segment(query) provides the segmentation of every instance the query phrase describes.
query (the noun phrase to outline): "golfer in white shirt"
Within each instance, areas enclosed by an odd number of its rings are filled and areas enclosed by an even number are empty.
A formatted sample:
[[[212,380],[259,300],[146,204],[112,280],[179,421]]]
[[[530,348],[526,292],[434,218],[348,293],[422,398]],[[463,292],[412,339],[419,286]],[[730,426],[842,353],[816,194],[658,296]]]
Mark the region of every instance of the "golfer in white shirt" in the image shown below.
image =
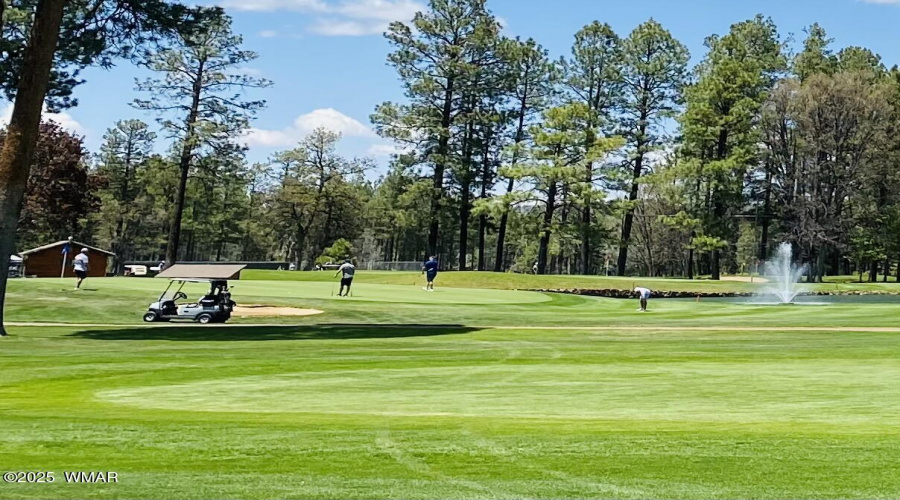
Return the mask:
[[[79,254],[73,259],[73,265],[75,274],[77,278],[75,290],[79,290],[83,280],[87,277],[87,273],[89,269],[89,264],[88,249],[84,247]]]
[[[640,299],[640,307],[639,312],[646,312],[647,310],[648,299],[650,298],[651,294],[651,290],[646,288],[640,287],[636,287],[633,292],[637,293]]]

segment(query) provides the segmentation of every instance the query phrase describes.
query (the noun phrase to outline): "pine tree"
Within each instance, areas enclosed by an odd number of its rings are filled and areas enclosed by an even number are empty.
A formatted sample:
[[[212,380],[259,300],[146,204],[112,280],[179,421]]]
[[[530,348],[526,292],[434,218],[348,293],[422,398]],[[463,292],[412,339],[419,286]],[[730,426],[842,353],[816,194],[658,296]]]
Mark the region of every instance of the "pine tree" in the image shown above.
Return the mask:
[[[131,259],[134,245],[133,237],[143,216],[136,201],[143,190],[138,180],[148,160],[152,156],[156,134],[150,131],[146,123],[139,120],[123,120],[116,123],[115,127],[109,129],[104,136],[96,168],[97,172],[105,181],[105,186],[99,193],[102,203],[103,216],[98,218],[98,232],[107,235],[109,247],[115,255],[114,272],[120,273],[125,262]]]
[[[371,166],[365,161],[344,158],[335,152],[341,135],[319,127],[303,140],[296,148],[277,153],[272,157],[272,162],[280,172],[280,181],[273,193],[273,223],[281,237],[282,247],[286,249],[289,257],[300,270],[304,264],[310,268],[323,249],[337,238],[335,232],[347,236],[361,228],[365,199],[354,184],[358,185],[364,172]]]
[[[385,102],[377,107],[372,119],[379,134],[414,148],[421,161],[432,168],[432,187],[428,236],[428,254],[438,254],[442,205],[445,194],[445,179],[454,161],[453,144],[462,144],[461,137],[466,127],[460,125],[463,111],[467,104],[463,98],[466,93],[466,85],[485,61],[482,57],[493,58],[492,51],[485,49],[496,44],[500,26],[485,6],[485,0],[430,0],[428,10],[416,14],[410,25],[398,22],[391,24],[386,35],[394,50],[387,59],[400,76],[408,103],[402,104]]]
[[[757,126],[760,109],[768,94],[786,67],[786,62],[774,23],[769,19],[758,16],[754,19],[733,25],[729,33],[723,37],[711,36],[707,40],[708,53],[697,69],[698,81],[686,90],[686,110],[681,119],[685,143],[686,153],[698,160],[694,180],[705,181],[707,206],[704,218],[705,233],[703,246],[711,253],[710,272],[713,279],[719,279],[721,270],[721,250],[727,246],[736,228],[731,215],[742,207],[743,180],[748,168],[758,160],[760,135]]]
[[[0,13],[0,48],[5,56],[0,59],[0,85],[8,98],[14,102],[6,139],[0,155],[0,262],[7,262],[15,247],[16,227],[35,149],[39,135],[42,107],[48,103],[52,108],[75,105],[75,101],[69,98],[72,88],[80,82],[75,76],[77,69],[94,64],[109,66],[113,57],[130,54],[132,47],[143,41],[173,34],[178,28],[188,32],[193,26],[192,21],[218,9],[188,9],[182,5],[158,0],[102,0],[91,4],[61,0],[28,0],[6,9],[6,1],[0,2],[4,7]],[[1,319],[8,276],[4,273],[0,278],[0,336],[6,335]]]
[[[196,156],[202,148],[232,150],[237,147],[236,142],[249,125],[249,119],[266,104],[260,100],[244,100],[244,90],[269,86],[270,82],[239,72],[241,67],[256,59],[256,53],[241,48],[242,38],[231,33],[231,19],[226,15],[208,18],[198,30],[183,35],[170,47],[148,54],[145,63],[150,69],[163,75],[161,79],[148,79],[137,84],[138,90],[152,94],[152,99],[134,101],[134,107],[160,114],[163,127],[179,145],[179,164],[180,174],[169,233],[165,260],[169,266],[177,261],[188,178]]]
[[[504,66],[510,92],[509,109],[505,112],[510,130],[511,142],[508,161],[510,169],[515,170],[521,159],[523,146],[530,140],[529,132],[533,119],[543,111],[554,94],[558,76],[557,68],[550,61],[546,50],[530,38],[525,41],[508,39],[504,41],[500,48],[501,56],[505,62]],[[504,260],[510,205],[504,198],[501,202],[494,272],[502,272],[506,267]],[[513,192],[515,185],[515,177],[508,177],[505,194],[508,198]]]
[[[597,161],[621,145],[618,139],[597,139],[598,130],[591,127],[591,109],[586,105],[579,102],[550,109],[544,113],[544,121],[533,128],[534,145],[529,151],[527,163],[507,171],[507,175],[530,185],[530,189],[520,195],[520,201],[538,203],[543,207],[540,226],[537,274],[546,274],[548,269],[550,240],[556,226],[555,213],[565,202],[565,192],[593,190],[593,183],[586,183],[583,175],[586,164]],[[592,136],[591,147],[587,148],[587,138]]]
[[[804,41],[802,50],[793,60],[793,71],[802,82],[806,81],[809,77],[815,74],[832,74],[836,68],[836,60],[829,47],[833,40],[828,37],[824,28],[817,23],[815,23],[806,29],[807,37]]]
[[[624,97],[622,101],[620,124],[622,135],[627,139],[628,161],[625,166],[625,184],[623,188],[628,194],[622,226],[617,268],[617,275],[626,275],[628,253],[634,215],[634,204],[637,199],[640,179],[647,169],[648,155],[661,145],[663,120],[674,117],[687,76],[688,50],[657,22],[651,20],[636,28],[623,43],[622,56],[622,77]]]
[[[622,95],[621,67],[622,63],[621,40],[610,26],[595,21],[581,29],[575,36],[571,59],[561,61],[566,83],[570,93],[568,99],[572,102],[580,102],[585,104],[589,112],[585,147],[591,149],[594,141],[602,132],[610,133],[613,129],[613,112],[621,101]],[[592,209],[595,201],[590,198],[591,190],[584,190],[585,199],[580,200],[581,208],[580,230],[581,242],[581,274],[590,274],[592,253],[593,223]],[[583,182],[593,185],[595,179],[595,164],[589,163],[584,165]]]

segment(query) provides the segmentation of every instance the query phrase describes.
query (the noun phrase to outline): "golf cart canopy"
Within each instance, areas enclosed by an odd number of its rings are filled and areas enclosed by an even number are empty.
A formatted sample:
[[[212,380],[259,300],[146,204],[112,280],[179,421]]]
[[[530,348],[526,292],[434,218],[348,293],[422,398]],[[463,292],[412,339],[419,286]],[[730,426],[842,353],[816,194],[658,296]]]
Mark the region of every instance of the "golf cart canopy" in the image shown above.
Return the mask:
[[[241,271],[247,266],[241,265],[187,265],[175,264],[155,276],[158,277],[183,280],[198,280],[198,282],[207,282],[213,280],[239,280]]]

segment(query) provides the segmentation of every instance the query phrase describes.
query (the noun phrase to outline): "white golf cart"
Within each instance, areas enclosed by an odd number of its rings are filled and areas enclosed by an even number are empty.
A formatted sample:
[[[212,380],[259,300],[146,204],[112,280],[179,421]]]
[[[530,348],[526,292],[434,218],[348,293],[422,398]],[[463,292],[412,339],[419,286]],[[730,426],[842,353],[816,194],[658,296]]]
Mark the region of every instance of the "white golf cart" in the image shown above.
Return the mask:
[[[160,296],[158,301],[151,304],[143,317],[145,322],[166,321],[177,319],[191,320],[202,324],[213,323],[223,323],[229,320],[235,304],[231,299],[231,294],[228,287],[227,281],[208,279],[185,279],[175,278],[170,281],[169,285]],[[209,292],[194,303],[178,303],[179,300],[188,300],[188,297],[182,290],[186,283],[209,283],[210,287]],[[169,294],[174,289],[173,294]]]
[[[147,276],[148,272],[147,266],[143,265],[124,265],[123,268],[123,276],[133,276],[142,277]]]
[[[21,256],[15,255],[11,255],[8,265],[8,278],[17,278],[24,277],[24,262]]]
[[[143,317],[144,322],[151,322],[177,320],[191,320],[202,324],[215,323],[224,323],[229,319],[236,303],[232,301],[228,280],[239,279],[239,275],[244,266],[206,265],[175,265],[156,276],[170,279],[169,284],[156,301],[150,305]],[[209,285],[209,291],[195,302],[178,303],[181,300],[187,301],[189,296],[181,290],[189,283],[204,283]]]

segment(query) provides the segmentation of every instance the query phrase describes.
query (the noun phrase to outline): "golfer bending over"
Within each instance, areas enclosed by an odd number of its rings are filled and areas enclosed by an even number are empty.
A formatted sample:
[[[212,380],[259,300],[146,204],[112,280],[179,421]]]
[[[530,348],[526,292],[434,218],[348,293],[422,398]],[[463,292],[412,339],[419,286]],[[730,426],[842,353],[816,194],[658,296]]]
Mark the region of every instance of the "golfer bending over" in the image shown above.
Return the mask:
[[[435,256],[431,256],[427,262],[425,262],[422,269],[426,276],[427,283],[424,290],[434,292],[434,282],[436,277],[438,273],[439,264]]]
[[[355,273],[355,268],[350,259],[346,259],[344,263],[339,268],[335,275],[336,278],[339,274],[343,274],[340,283],[340,290],[338,296],[344,296],[349,295],[352,283]],[[346,286],[346,292],[344,291]]]
[[[638,294],[640,298],[640,307],[639,312],[647,312],[648,299],[650,298],[652,292],[649,289],[641,287],[635,287],[634,292]]]
[[[83,281],[87,276],[89,268],[88,248],[83,248],[79,254],[73,259],[73,265],[75,274],[77,278],[75,290],[79,290]]]

